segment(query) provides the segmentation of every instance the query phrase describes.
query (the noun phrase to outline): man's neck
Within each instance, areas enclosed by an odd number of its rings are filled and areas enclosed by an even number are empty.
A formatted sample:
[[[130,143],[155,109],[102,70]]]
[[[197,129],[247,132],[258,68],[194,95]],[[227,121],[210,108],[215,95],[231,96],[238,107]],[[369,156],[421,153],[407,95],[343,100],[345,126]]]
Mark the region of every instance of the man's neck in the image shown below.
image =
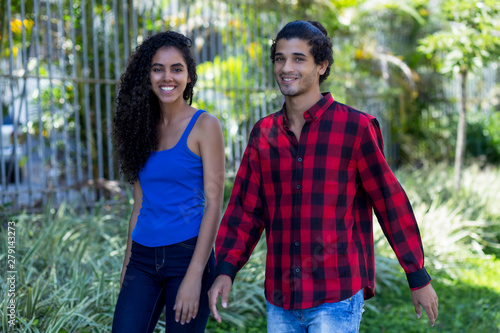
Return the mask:
[[[318,90],[313,93],[298,95],[300,96],[285,96],[286,110],[287,117],[289,121],[290,125],[299,124],[303,125],[305,122],[304,116],[304,112],[306,111],[316,104],[323,96],[320,91],[318,86]]]

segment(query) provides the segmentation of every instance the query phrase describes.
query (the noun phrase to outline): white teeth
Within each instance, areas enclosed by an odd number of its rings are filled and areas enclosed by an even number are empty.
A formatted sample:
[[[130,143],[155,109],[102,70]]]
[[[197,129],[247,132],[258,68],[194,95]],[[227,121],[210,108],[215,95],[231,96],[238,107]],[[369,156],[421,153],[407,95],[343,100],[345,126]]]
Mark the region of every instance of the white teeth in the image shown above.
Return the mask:
[[[174,87],[160,87],[161,90],[166,91],[170,91],[174,89]]]
[[[287,78],[283,78],[283,81],[287,82],[291,82],[292,81],[296,79]]]

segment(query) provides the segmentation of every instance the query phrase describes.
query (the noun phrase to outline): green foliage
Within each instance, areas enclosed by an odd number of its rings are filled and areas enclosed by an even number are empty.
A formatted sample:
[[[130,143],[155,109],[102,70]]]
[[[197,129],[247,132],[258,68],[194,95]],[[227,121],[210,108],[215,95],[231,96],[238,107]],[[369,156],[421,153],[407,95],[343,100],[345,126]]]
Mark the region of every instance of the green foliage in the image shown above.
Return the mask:
[[[425,12],[420,11],[422,3],[426,1],[415,1],[405,0],[401,1],[393,0],[382,0],[384,1],[376,0],[368,0],[364,2],[362,8],[367,11],[381,10],[386,9],[390,9],[397,12],[410,17],[418,23],[418,24],[423,25],[425,22],[422,16]]]
[[[378,288],[375,298],[365,302],[365,311],[362,318],[360,332],[376,332],[397,333],[404,332],[413,333],[440,332],[444,333],[453,332],[498,332],[500,328],[500,288],[497,277],[500,266],[500,259],[490,258],[492,259],[470,259],[460,262],[459,278],[453,277],[442,271],[431,272],[433,279],[432,284],[439,297],[439,315],[434,327],[430,328],[425,313],[419,321],[414,311],[407,285],[400,280],[394,283],[389,291]],[[211,319],[207,328],[207,332],[240,332],[245,333],[266,332],[266,316],[250,319],[244,329],[224,323],[219,324]]]
[[[500,24],[500,2],[493,0],[482,1],[478,0],[465,1],[455,0],[447,0],[442,3],[441,10],[445,27],[421,39],[419,51],[431,59],[440,73],[452,75],[456,73],[460,73],[461,85],[459,91],[461,98],[456,144],[455,163],[455,189],[459,189],[461,182],[462,166],[464,162],[466,149],[467,117],[467,82],[468,74],[480,69],[499,58],[500,54],[500,36],[497,31]]]
[[[23,32],[29,46],[34,21],[32,17],[23,17],[17,12],[17,8],[19,8],[21,0],[12,0],[10,9],[11,19],[8,23],[8,2],[4,0],[0,6],[0,58],[9,59],[10,56],[16,57],[22,50],[22,44]],[[31,12],[35,3],[31,0],[23,1],[26,12]],[[12,48],[8,48],[9,32],[9,27],[12,34]]]
[[[69,205],[62,205],[57,211],[48,207],[42,214],[24,214],[9,217],[9,221],[15,221],[17,241],[16,246],[16,263],[17,277],[16,284],[17,332],[108,332],[118,292],[119,277],[122,258],[126,220],[117,217],[124,214],[116,207],[104,206],[89,212],[74,211]],[[1,261],[6,262],[6,243],[2,241]],[[6,239],[7,228],[2,225],[0,231],[1,239]],[[1,297],[0,308],[4,311],[8,297]],[[2,281],[0,294],[5,295],[5,280]],[[2,331],[7,332],[7,322],[2,320]]]
[[[497,32],[500,24],[500,3],[495,0],[480,1],[476,0],[470,1],[448,0],[443,3],[442,14],[449,24],[449,29],[437,32],[422,39],[419,50],[430,57],[433,56],[438,69],[443,73],[450,73],[456,68],[462,71],[470,71],[482,67],[500,56],[500,37]]]
[[[313,19],[324,23],[334,41],[334,64],[331,76],[323,88],[334,92],[334,97],[342,103],[351,94],[373,93],[400,97],[400,107],[390,112],[398,129],[400,124],[406,134],[397,136],[409,165],[424,165],[422,170],[401,170],[399,176],[411,199],[421,227],[428,266],[441,299],[442,310],[435,330],[443,332],[499,331],[498,286],[493,284],[500,266],[487,255],[500,256],[499,172],[495,169],[471,167],[464,173],[464,185],[460,193],[453,190],[447,165],[435,166],[436,161],[451,161],[456,140],[456,115],[441,110],[456,102],[427,96],[426,90],[439,91],[442,78],[434,73],[431,81],[418,66],[428,67],[424,57],[433,61],[442,74],[466,68],[479,68],[500,56],[499,27],[500,3],[494,0],[474,1],[447,0],[443,2],[442,16],[431,15],[427,0],[391,1],[327,0],[272,1],[260,0],[242,4],[216,3],[225,13],[213,24],[217,38],[233,52],[231,57],[221,52],[198,67],[197,106],[209,110],[220,110],[228,145],[237,145],[245,140],[251,126],[261,115],[275,111],[280,102],[277,91],[268,89],[272,80],[266,50],[279,25],[293,19]],[[78,212],[66,205],[57,211],[48,210],[40,214],[14,216],[20,233],[18,252],[22,261],[19,280],[20,332],[108,331],[116,298],[129,210],[125,207],[100,207],[91,212]],[[404,277],[382,234],[377,232],[375,244],[377,253],[377,296],[367,304],[362,331],[409,332],[427,332],[429,328],[425,320],[416,322]],[[231,296],[229,309],[222,311],[223,325],[210,321],[208,332],[265,332],[265,315],[262,286],[266,244],[262,240],[248,264],[239,274]],[[83,50],[83,31],[87,32],[89,46],[95,33],[99,45],[113,42],[115,30],[110,28],[106,39],[102,25],[89,25],[90,14],[103,17],[111,14],[110,6],[90,8],[91,4],[74,0],[75,20],[70,22],[70,8],[63,6],[66,36],[72,23],[77,32],[76,39],[65,44],[64,53],[70,58],[72,43],[76,45],[77,77],[93,77],[93,56],[104,59],[103,48]],[[51,89],[46,87],[39,93],[45,118],[41,119],[44,139],[48,140],[66,124],[71,134],[76,116],[84,127],[84,83],[65,85],[55,80]],[[467,157],[481,161],[481,166],[500,159],[500,112],[495,112],[489,117],[473,117],[468,125]],[[19,13],[14,13],[11,23],[14,43],[12,50],[7,50],[7,2],[2,2],[0,18],[0,57],[6,59],[20,52],[23,22],[29,47],[34,17],[27,16],[22,22]],[[180,15],[175,17],[138,17],[139,37],[130,44],[141,40],[154,29],[180,28],[188,24],[187,17]],[[96,95],[105,96],[104,85],[89,84],[91,122],[96,123]],[[202,21],[204,9],[199,1],[190,6],[190,22]],[[128,50],[124,50],[125,35],[119,35],[118,63],[110,62],[110,77]],[[73,93],[78,93],[77,110],[70,115],[63,107],[73,99]],[[84,51],[89,53],[90,72],[83,72],[82,59]],[[39,123],[30,123],[25,130],[38,137]],[[259,24],[265,27],[256,40],[249,38]],[[416,40],[432,29],[432,33],[421,41],[419,52],[415,52]],[[48,77],[46,59],[40,65],[41,76]],[[411,80],[420,81],[416,100]],[[33,12],[33,1],[26,1],[26,13]],[[225,202],[229,199],[232,182],[227,182]],[[120,14],[114,24],[122,27],[125,18]],[[82,13],[87,13],[87,26],[82,26]],[[31,63],[27,74],[34,75],[35,63]],[[12,8],[19,10],[19,0],[12,0]],[[275,21],[262,13],[277,13]],[[99,62],[98,70],[102,77],[104,62]],[[115,50],[110,47],[109,59],[115,58]],[[4,261],[6,251],[0,251],[0,261]],[[106,98],[101,98],[101,110],[105,108]],[[118,13],[122,12],[123,2],[118,2]],[[83,129],[81,136],[84,143],[87,135]],[[0,207],[0,215],[5,216],[5,207]],[[1,237],[5,237],[5,230],[0,225]],[[72,70],[70,62],[66,61],[67,71]],[[199,34],[207,42],[212,37]],[[52,66],[60,66],[56,58]],[[384,60],[389,68],[381,68]],[[6,305],[3,297],[0,308]]]
[[[428,0],[381,1],[369,0],[346,0],[336,1],[318,0],[274,1],[262,0],[229,2],[225,1],[205,2],[196,1],[180,5],[178,13],[160,17],[152,7],[150,15],[136,15],[137,23],[121,14],[125,5],[130,9],[135,6],[135,15],[149,9],[148,5],[134,4],[130,0],[116,3],[118,15],[115,19],[111,1],[97,2],[93,9],[91,3],[74,0],[72,9],[66,1],[62,3],[63,21],[61,35],[70,37],[72,27],[76,33],[74,40],[65,37],[63,44],[58,41],[58,17],[54,16],[51,34],[54,45],[51,63],[51,67],[71,77],[74,63],[77,78],[90,78],[90,83],[52,80],[52,87],[42,84],[40,95],[44,119],[28,123],[24,131],[49,142],[54,134],[57,147],[72,149],[62,136],[60,124],[69,129],[71,146],[78,135],[82,145],[81,155],[90,154],[92,165],[103,164],[104,177],[109,177],[107,139],[110,127],[105,111],[114,98],[114,81],[123,69],[126,56],[140,42],[153,31],[172,29],[188,32],[194,38],[198,55],[201,59],[195,104],[216,114],[222,121],[228,144],[228,154],[238,155],[239,144],[244,145],[251,126],[257,119],[278,109],[281,103],[279,92],[275,88],[268,56],[269,41],[284,23],[294,19],[317,20],[325,25],[334,42],[334,63],[330,77],[322,86],[322,91],[333,91],[335,100],[348,103],[355,99],[367,100],[376,94],[381,101],[387,101],[385,117],[392,119],[393,134],[398,142],[403,132],[409,134],[408,147],[402,147],[404,154],[413,151],[413,141],[417,141],[433,154],[438,155],[454,142],[445,136],[439,139],[440,124],[435,125],[435,132],[421,140],[413,126],[420,123],[419,114],[422,108],[440,108],[435,99],[422,99],[426,89],[439,90],[441,79],[415,86],[425,75],[419,66],[427,66],[425,55],[436,59],[451,52],[441,52],[437,45],[447,46],[449,36],[458,43],[473,44],[464,47],[478,52],[473,63],[479,66],[498,57],[498,1],[445,1],[442,9],[429,8]],[[11,24],[16,52],[20,52],[23,22],[27,35],[27,48],[32,51],[33,1],[25,1],[26,18],[20,16],[20,0],[12,1],[12,20]],[[48,58],[41,56],[30,59],[26,75],[36,75],[39,68],[42,77],[48,77]],[[1,31],[0,52],[7,64],[8,58],[3,50],[8,51],[6,10],[0,16]],[[467,43],[461,41],[468,36],[462,33],[440,38],[438,34],[462,28],[477,30]],[[46,16],[39,16],[39,34],[48,36]],[[221,13],[217,20],[211,21],[209,29],[202,24],[209,13]],[[429,44],[423,39],[420,52],[416,52],[419,38],[429,30],[437,35],[429,35]],[[102,135],[102,163],[97,155],[98,135]],[[116,29],[125,25],[126,18],[131,28],[125,33]],[[109,76],[108,83],[93,83],[94,78],[103,79],[105,75]],[[89,168],[86,157],[82,155],[81,170]],[[49,3],[52,14],[58,12],[58,3]],[[37,136],[40,121],[45,132],[41,138]],[[174,6],[169,0],[162,0],[161,6]],[[440,116],[427,117],[428,121],[440,121]],[[84,54],[88,56],[88,67],[84,68]],[[33,94],[31,107],[39,105]],[[399,106],[393,106],[393,98],[399,99]],[[462,59],[462,53],[455,53],[455,59]],[[101,134],[96,131],[99,122],[102,126]],[[114,47],[114,37],[118,39],[118,49]],[[100,59],[95,70],[93,59]],[[108,53],[104,54],[103,44],[108,46]],[[104,58],[110,59],[106,69]],[[46,9],[44,4],[40,9],[43,14]],[[98,47],[94,51],[94,36]],[[88,23],[83,26],[83,16]],[[125,39],[130,49],[125,49]],[[40,47],[45,47],[43,38]],[[64,70],[60,67],[64,59]],[[453,67],[453,61],[446,66]],[[88,101],[85,91],[88,87]],[[413,162],[405,157],[403,161]]]
[[[467,144],[466,148],[468,157],[479,158],[488,163],[500,163],[500,145],[498,140],[500,136],[500,113],[496,112],[491,116],[487,116],[479,114],[468,122],[467,134]]]
[[[398,133],[397,140],[400,144],[401,159],[405,165],[433,165],[444,161],[447,163],[452,160],[455,155],[455,149],[457,137],[458,114],[454,113],[449,114],[441,111],[439,106],[443,107],[443,102],[435,106],[429,105],[417,115],[411,114],[403,133]],[[500,113],[495,111],[492,115],[477,112],[470,115],[467,125],[466,154],[469,164],[478,162],[483,165],[500,163]]]
[[[367,309],[363,315],[360,332],[376,332],[397,333],[402,332],[415,333],[438,332],[446,333],[451,332],[498,332],[500,328],[500,290],[497,281],[498,272],[500,268],[500,260],[493,258],[485,259],[464,260],[460,264],[461,266],[457,277],[451,276],[441,271],[431,272],[433,279],[432,284],[439,297],[439,314],[435,326],[430,328],[425,312],[421,318],[417,320],[407,286],[399,285],[401,293],[379,292],[373,300],[369,300],[365,304],[373,303],[378,311]]]
[[[265,314],[264,315],[252,318],[248,320],[243,327],[232,325],[229,323],[224,321],[220,324],[210,317],[206,330],[207,333],[226,333],[230,332],[245,333],[259,333],[266,332],[267,328],[267,318]]]
[[[225,309],[218,307],[222,320],[231,326],[243,329],[249,325],[251,318],[261,318],[265,317],[266,308],[265,308],[264,285],[265,273],[266,251],[265,240],[263,236],[259,243],[256,247],[251,257],[243,269],[237,275],[233,284],[227,308]]]
[[[454,155],[454,149],[456,142],[456,128],[457,122],[455,114],[450,115],[439,111],[439,105],[429,105],[426,109],[422,109],[420,113],[411,115],[410,120],[406,126],[404,134],[400,134],[398,138],[401,143],[401,158],[405,164],[410,165],[428,164],[432,165],[441,161],[451,161]]]
[[[90,211],[76,211],[68,203],[57,210],[49,207],[42,213],[8,216],[7,220],[16,221],[17,244],[16,251],[18,276],[17,285],[18,332],[109,332],[116,300],[131,205],[100,206]],[[500,285],[497,278],[500,261],[494,257],[500,255],[500,191],[500,171],[496,168],[469,167],[465,172],[463,186],[460,192],[454,192],[450,176],[452,171],[442,164],[428,169],[398,171],[397,175],[412,202],[419,224],[426,254],[426,266],[434,280],[433,284],[440,298],[440,314],[434,330],[438,332],[468,332],[475,328],[477,332],[493,332],[500,329],[499,307]],[[427,332],[429,327],[425,317],[417,321],[414,312],[404,274],[395,259],[384,236],[377,230],[375,237],[377,280],[377,296],[366,302],[361,331],[402,332]],[[223,321],[222,326],[211,319],[206,332],[265,332],[266,322],[263,286],[265,258],[265,241],[261,240],[248,263],[238,274],[230,298],[228,309],[221,309]],[[6,243],[2,242],[0,261],[6,261]],[[3,224],[0,228],[0,236],[5,240],[7,230]],[[0,309],[4,313],[7,297],[0,299]],[[6,280],[1,280],[1,294],[5,295]],[[230,192],[231,182],[227,182],[226,199]],[[157,331],[164,327],[164,322],[160,320]],[[1,330],[7,332],[5,325]]]
[[[497,282],[488,284],[488,279],[493,279],[498,270],[500,263],[492,254],[500,254],[500,208],[497,204],[500,200],[500,170],[493,168],[470,167],[464,171],[464,183],[460,192],[454,191],[451,177],[452,171],[444,164],[418,170],[410,169],[402,169],[397,172],[398,178],[404,186],[411,201],[420,227],[426,256],[426,266],[434,280],[433,284],[440,298],[440,315],[435,329],[441,332],[466,332],[476,324],[480,332],[491,332],[500,327],[500,319],[498,315],[500,290]],[[383,332],[427,332],[429,327],[425,317],[417,322],[404,274],[380,228],[376,227],[375,234],[377,293],[374,299],[367,301],[365,305],[366,310],[362,322],[362,332],[378,331]],[[244,328],[224,321],[222,325],[212,321],[208,327],[215,332],[265,332],[265,321],[262,314],[247,315]],[[263,256],[263,246],[252,255]],[[264,260],[260,259],[253,264],[260,262],[260,269],[264,271]],[[453,311],[458,303],[458,311]]]
[[[422,234],[427,259],[437,268],[452,269],[446,273],[451,274],[456,265],[462,258],[475,257],[484,257],[490,254],[500,255],[500,207],[498,203],[500,199],[500,194],[497,190],[500,185],[500,169],[491,166],[481,168],[477,165],[473,165],[464,170],[463,185],[460,191],[455,191],[452,182],[452,171],[447,165],[434,165],[419,170],[403,169],[397,172],[398,178],[403,185],[412,203]]]
[[[499,194],[497,189],[500,184],[500,171],[496,168],[487,168],[482,170],[477,167],[470,167],[464,171],[464,181],[461,191],[457,193],[453,188],[451,170],[443,165],[435,165],[429,168],[416,171],[411,169],[398,171],[397,176],[405,188],[414,208],[422,236],[426,258],[426,266],[433,279],[432,284],[440,299],[439,317],[432,332],[496,332],[500,330],[500,286],[497,277],[500,266],[500,260],[488,253],[498,253],[500,242],[500,210],[498,206]],[[360,332],[429,332],[430,328],[425,315],[417,322],[407,284],[401,279],[395,279],[393,287],[400,293],[378,288],[375,298],[366,302],[366,306],[372,305],[364,312]],[[378,254],[393,256],[392,251],[387,246],[378,249]]]
[[[16,303],[18,332],[109,332],[119,289],[119,280],[126,240],[131,205],[100,206],[88,212],[73,210],[69,204],[63,204],[58,210],[47,208],[42,214],[22,214],[8,217],[7,221],[15,221],[17,234],[16,253],[18,275]],[[265,313],[263,286],[264,272],[262,265],[265,261],[265,245],[263,241],[257,247],[251,259],[239,274],[232,292],[228,309],[220,312],[225,323],[239,329],[243,328],[249,317],[263,317]],[[4,318],[8,298],[3,296],[0,300],[0,318]],[[7,242],[2,242],[0,261],[6,262],[7,250]],[[0,295],[7,295],[5,276],[0,276],[1,287]],[[0,238],[7,239],[7,229],[5,225],[0,225]],[[7,332],[7,321],[2,319],[2,331]],[[157,331],[164,329],[164,321],[160,320]]]
[[[492,144],[496,146],[496,147],[500,147],[500,112],[495,112],[490,116],[489,121],[487,124],[487,131],[491,138]]]

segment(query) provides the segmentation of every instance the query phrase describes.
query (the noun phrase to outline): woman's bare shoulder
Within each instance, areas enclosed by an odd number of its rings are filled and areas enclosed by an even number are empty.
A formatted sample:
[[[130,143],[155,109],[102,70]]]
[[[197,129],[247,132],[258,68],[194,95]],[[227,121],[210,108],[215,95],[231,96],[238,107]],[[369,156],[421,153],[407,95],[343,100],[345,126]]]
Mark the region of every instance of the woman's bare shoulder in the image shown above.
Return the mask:
[[[200,132],[207,134],[212,133],[215,131],[220,131],[221,129],[221,125],[219,120],[216,116],[211,114],[207,112],[203,112],[200,116],[196,124],[197,130],[202,131]]]

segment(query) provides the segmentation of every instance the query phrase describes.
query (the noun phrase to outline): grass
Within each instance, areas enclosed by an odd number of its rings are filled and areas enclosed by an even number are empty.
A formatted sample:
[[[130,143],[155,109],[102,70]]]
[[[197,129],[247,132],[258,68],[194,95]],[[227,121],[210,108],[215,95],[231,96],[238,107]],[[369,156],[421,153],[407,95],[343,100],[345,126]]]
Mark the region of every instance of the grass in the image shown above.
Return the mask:
[[[464,332],[491,333],[500,332],[500,292],[498,280],[498,273],[500,269],[500,260],[484,259],[471,259],[461,263],[460,277],[456,278],[447,274],[443,271],[438,271],[433,276],[433,286],[439,297],[439,315],[434,328],[430,327],[425,313],[421,319],[417,320],[408,289],[404,284],[399,285],[401,294],[379,292],[373,300],[366,301],[368,303],[373,302],[378,311],[366,311],[363,316],[360,332],[414,333],[435,332]]]
[[[16,221],[16,268],[17,272],[16,289],[17,323],[14,331],[7,326],[7,275],[2,272],[0,276],[0,332],[27,332],[109,332],[118,291],[119,278],[122,262],[131,204],[101,205],[90,211],[76,211],[68,204],[55,209],[47,208],[43,213],[8,216],[8,220]],[[450,169],[437,165],[430,171],[399,170],[398,175],[412,201],[422,234],[426,256],[426,265],[434,280],[433,285],[440,298],[440,314],[433,332],[500,332],[500,283],[497,275],[500,270],[499,250],[500,224],[499,200],[500,171],[494,168],[484,169],[469,166],[464,175],[464,186],[459,193],[452,190]],[[377,296],[366,303],[361,332],[430,332],[426,318],[416,319],[405,279],[383,235],[377,231],[376,238]],[[255,250],[249,262],[238,275],[232,291],[228,309],[221,311],[223,321],[221,325],[210,319],[206,332],[265,332],[266,322],[263,288],[265,255],[265,245],[262,241]],[[0,262],[5,263],[7,259],[7,230],[5,221],[0,227]],[[156,332],[160,332],[164,323],[160,321]]]
[[[11,218],[16,224],[17,243],[16,248],[16,261],[17,279],[16,283],[17,319],[16,332],[105,332],[109,329],[117,296],[119,277],[123,251],[123,220],[116,218],[122,212],[112,211],[111,207],[101,207],[89,213],[75,212],[67,205],[63,205],[57,210],[48,210],[41,214],[28,215],[24,214]],[[8,298],[3,296],[0,305],[2,312],[1,328],[4,333],[10,331],[5,316],[5,308]],[[0,256],[0,261],[5,262],[6,244]],[[2,295],[5,295],[4,281],[2,279]],[[3,227],[1,238],[5,239],[5,231]]]
[[[460,278],[451,277],[443,271],[437,271],[433,276],[433,286],[440,297],[439,310],[439,316],[434,327],[430,327],[425,313],[418,321],[412,303],[410,293],[404,280],[398,279],[391,289],[379,290],[374,298],[365,302],[365,312],[362,317],[360,332],[411,333],[437,332],[446,333],[491,333],[500,332],[500,283],[498,279],[498,273],[500,269],[500,260],[492,258],[490,259],[471,259],[461,263]],[[248,321],[246,326],[242,328],[224,322],[220,325],[212,320],[208,326],[210,332],[233,332],[250,333],[266,331],[266,317],[263,315]]]

